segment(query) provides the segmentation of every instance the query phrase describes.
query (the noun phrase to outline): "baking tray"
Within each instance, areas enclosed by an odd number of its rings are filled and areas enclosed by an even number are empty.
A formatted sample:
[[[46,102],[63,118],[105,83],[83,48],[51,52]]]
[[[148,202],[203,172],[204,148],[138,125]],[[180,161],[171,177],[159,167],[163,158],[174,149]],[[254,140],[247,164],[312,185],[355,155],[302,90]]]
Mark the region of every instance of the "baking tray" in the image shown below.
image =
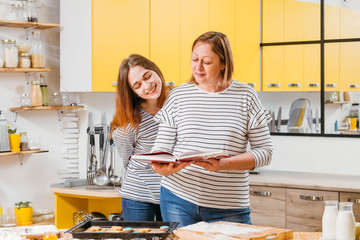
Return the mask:
[[[160,239],[164,239],[173,232],[179,223],[177,222],[162,222],[142,221],[138,222],[122,221],[100,221],[86,220],[79,223],[70,229],[65,232],[72,234],[73,238],[84,239],[112,239],[116,238],[125,239],[142,238],[151,240],[153,237],[157,237]],[[98,232],[86,232],[84,231],[93,226],[98,226],[102,228],[111,228],[112,226],[116,226],[136,228],[159,228],[164,225],[169,227],[166,231],[162,232],[156,232],[140,233],[136,232],[128,233],[120,233]]]

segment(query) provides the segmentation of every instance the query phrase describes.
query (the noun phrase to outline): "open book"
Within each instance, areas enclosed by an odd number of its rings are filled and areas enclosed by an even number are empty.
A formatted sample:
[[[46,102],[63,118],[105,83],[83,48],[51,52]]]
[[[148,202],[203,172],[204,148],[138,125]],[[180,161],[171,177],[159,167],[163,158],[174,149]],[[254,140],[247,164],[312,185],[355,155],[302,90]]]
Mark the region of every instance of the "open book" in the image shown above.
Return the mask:
[[[132,155],[130,159],[131,160],[145,161],[158,162],[164,162],[166,163],[184,161],[206,161],[211,158],[218,159],[224,158],[225,157],[229,155],[224,151],[205,151],[207,152],[201,151],[197,151],[199,152],[186,152],[179,155],[178,156],[174,156],[173,154],[166,152],[156,152],[144,154]]]

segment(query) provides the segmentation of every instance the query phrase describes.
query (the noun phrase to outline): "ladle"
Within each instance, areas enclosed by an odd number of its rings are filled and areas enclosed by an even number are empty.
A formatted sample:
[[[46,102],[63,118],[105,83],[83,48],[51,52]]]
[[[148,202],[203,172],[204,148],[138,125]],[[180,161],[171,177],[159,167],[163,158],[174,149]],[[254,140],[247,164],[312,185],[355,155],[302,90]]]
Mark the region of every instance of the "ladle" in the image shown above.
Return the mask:
[[[113,139],[110,139],[110,165],[108,170],[109,180],[111,184],[115,186],[120,185],[121,185],[121,177],[114,175],[114,171],[113,167],[114,163],[114,152]]]

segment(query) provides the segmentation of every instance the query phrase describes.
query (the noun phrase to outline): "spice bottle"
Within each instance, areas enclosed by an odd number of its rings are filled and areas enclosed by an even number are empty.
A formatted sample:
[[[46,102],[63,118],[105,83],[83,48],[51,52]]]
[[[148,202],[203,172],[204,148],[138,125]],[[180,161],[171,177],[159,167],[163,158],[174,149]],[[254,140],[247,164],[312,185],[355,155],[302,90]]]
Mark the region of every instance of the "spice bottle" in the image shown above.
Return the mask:
[[[45,74],[40,74],[40,87],[42,95],[42,105],[44,106],[48,106],[48,92],[47,85],[45,79]]]
[[[40,31],[33,31],[32,34],[32,38],[30,50],[31,64],[32,68],[44,68],[45,66],[45,45],[40,36]]]
[[[29,22],[38,22],[38,16],[37,11],[35,5],[35,0],[27,0],[27,6],[26,10],[27,20]]]
[[[2,41],[4,45],[4,64],[3,64],[5,68],[9,68],[12,67],[16,68],[18,65],[18,50],[16,46],[16,40],[6,39],[4,40],[2,40]]]
[[[29,149],[27,134],[26,132],[21,132],[20,135],[20,145],[21,151],[28,151]]]
[[[39,81],[32,81],[31,84],[32,84],[31,91],[31,104],[33,107],[38,106],[42,106],[42,95],[39,83]]]

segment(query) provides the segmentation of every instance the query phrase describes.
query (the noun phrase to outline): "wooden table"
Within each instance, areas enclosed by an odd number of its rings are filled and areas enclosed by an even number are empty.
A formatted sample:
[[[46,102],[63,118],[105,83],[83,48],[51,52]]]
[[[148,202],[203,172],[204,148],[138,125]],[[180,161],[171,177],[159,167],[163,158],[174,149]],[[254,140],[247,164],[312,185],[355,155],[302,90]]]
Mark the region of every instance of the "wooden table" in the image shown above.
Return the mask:
[[[296,240],[317,240],[321,238],[322,236],[322,232],[294,232],[294,236],[293,239]]]

